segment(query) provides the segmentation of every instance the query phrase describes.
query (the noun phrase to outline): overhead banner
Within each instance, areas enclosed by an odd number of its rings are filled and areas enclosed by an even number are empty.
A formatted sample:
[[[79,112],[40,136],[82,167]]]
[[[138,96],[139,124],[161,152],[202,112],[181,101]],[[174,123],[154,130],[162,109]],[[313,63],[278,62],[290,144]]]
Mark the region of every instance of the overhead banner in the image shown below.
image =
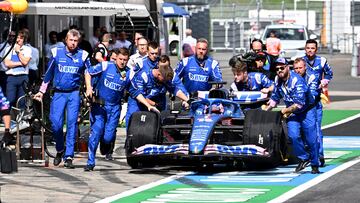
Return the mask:
[[[123,16],[130,15],[130,17],[148,17],[149,13],[145,6],[145,5],[136,4],[120,3],[95,2],[94,2],[87,3],[29,3],[29,6],[27,10],[24,14],[27,15],[55,15],[78,16],[110,16],[114,15]]]

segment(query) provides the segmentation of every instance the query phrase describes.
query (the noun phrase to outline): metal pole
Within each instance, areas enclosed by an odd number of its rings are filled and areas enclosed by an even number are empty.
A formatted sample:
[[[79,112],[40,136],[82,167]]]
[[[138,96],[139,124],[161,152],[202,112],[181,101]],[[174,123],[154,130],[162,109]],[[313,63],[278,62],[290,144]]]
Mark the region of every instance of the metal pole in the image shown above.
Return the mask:
[[[356,77],[358,76],[358,57],[358,49],[356,45],[355,38],[355,28],[354,30],[355,22],[355,4],[354,0],[352,0],[352,5],[351,10],[352,20],[351,24],[352,22],[352,61],[351,76]]]
[[[332,20],[333,15],[332,12],[332,0],[330,0],[330,27],[329,25],[330,29],[330,40],[329,53],[332,54],[333,54],[333,41],[332,37],[333,33],[332,27],[333,29],[332,24],[333,23]]]
[[[308,2],[309,4],[308,0],[306,0],[306,27],[309,28],[309,8],[308,5],[309,7]]]
[[[285,7],[285,3],[284,0],[283,0],[281,5],[282,13],[282,21],[284,21],[285,16],[284,11]]]
[[[260,0],[257,0],[257,29],[258,27],[257,32],[259,35],[260,33]]]
[[[236,48],[235,45],[235,33],[236,27],[235,22],[235,18],[236,4],[233,3],[232,5],[233,7],[233,14],[232,29],[232,52],[234,56],[236,51],[235,48]]]

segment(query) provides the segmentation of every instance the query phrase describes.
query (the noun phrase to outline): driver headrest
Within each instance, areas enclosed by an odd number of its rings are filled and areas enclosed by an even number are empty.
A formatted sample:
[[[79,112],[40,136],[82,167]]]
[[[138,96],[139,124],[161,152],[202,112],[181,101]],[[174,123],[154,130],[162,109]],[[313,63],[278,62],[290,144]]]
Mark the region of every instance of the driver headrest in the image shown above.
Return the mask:
[[[230,98],[228,96],[229,94],[227,90],[225,89],[214,89],[210,91],[208,97],[209,98],[217,98],[226,99]]]

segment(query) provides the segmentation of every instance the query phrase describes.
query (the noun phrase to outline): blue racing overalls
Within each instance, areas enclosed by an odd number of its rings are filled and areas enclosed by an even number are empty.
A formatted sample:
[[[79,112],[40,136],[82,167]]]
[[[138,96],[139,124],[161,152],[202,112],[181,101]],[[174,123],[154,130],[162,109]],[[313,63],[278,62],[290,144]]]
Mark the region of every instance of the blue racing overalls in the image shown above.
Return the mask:
[[[318,144],[317,140],[316,121],[316,111],[314,107],[313,108],[314,101],[310,91],[304,79],[293,71],[289,71],[290,76],[288,80],[284,81],[276,77],[275,82],[275,88],[272,94],[270,103],[272,101],[279,103],[282,97],[287,108],[288,107],[294,104],[300,108],[287,118],[287,122],[288,136],[292,144],[294,152],[297,157],[302,160],[311,160],[311,166],[319,166]],[[305,150],[303,140],[301,136],[301,132],[303,133],[306,142],[310,150],[310,154]]]
[[[310,61],[308,57],[304,55],[303,59],[306,61],[306,65],[308,69],[312,69],[316,75],[319,84],[320,86],[320,82],[323,78],[329,81],[333,78],[333,72],[331,67],[328,63],[325,57],[315,56],[314,60]],[[320,94],[316,104],[316,110],[317,122],[316,124],[318,133],[319,151],[319,155],[320,157],[324,157],[323,143],[323,136],[321,128],[322,120],[322,115],[323,113],[322,108],[323,108],[322,104],[320,100]]]
[[[248,79],[246,83],[240,82],[235,82],[235,81],[232,83],[230,88],[235,91],[260,91],[261,89],[270,87],[273,83],[274,82],[269,79],[268,79],[266,75],[262,73],[256,72],[252,72],[248,73]]]
[[[95,92],[98,92],[98,101],[103,101],[103,104],[99,104],[102,102],[96,102],[92,104],[91,108],[90,122],[91,120],[91,129],[88,146],[88,159],[87,164],[95,167],[95,157],[100,138],[103,137],[104,143],[109,144],[115,140],[116,136],[116,129],[119,121],[121,110],[121,100],[124,95],[124,90],[129,86],[129,80],[126,76],[126,74],[122,74],[115,63],[110,61],[105,61],[89,68],[86,72],[95,77],[99,77],[94,87]]]
[[[80,79],[84,72],[85,68],[91,67],[87,52],[78,48],[72,52],[67,51],[66,47],[56,47],[51,50],[51,57],[49,62],[47,71],[44,78],[43,85],[49,83],[52,79],[53,83],[54,94],[51,102],[50,111],[50,118],[52,126],[53,135],[56,140],[56,149],[58,153],[64,151],[64,138],[63,134],[64,114],[66,108],[67,119],[66,126],[67,124],[66,137],[66,148],[64,158],[73,157],[74,155],[74,146],[78,125],[77,121],[80,105],[80,94],[79,96]]]
[[[192,55],[192,56],[184,58],[179,62],[177,67],[175,71],[176,75],[182,80],[187,92],[192,93],[199,91],[206,91],[210,90],[212,86],[207,82],[212,81],[222,82],[222,74],[218,62],[210,57],[207,57],[203,60],[197,59],[196,55]]]

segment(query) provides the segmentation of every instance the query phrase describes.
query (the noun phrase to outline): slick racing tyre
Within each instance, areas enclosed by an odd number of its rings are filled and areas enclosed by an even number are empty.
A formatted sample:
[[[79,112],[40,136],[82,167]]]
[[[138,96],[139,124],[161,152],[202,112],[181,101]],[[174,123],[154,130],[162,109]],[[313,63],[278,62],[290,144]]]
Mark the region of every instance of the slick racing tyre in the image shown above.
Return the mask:
[[[260,160],[263,162],[262,165],[272,167],[281,164],[286,159],[287,149],[287,138],[285,134],[282,122],[282,116],[280,112],[272,111],[269,112],[257,109],[252,109],[245,112],[244,130],[243,137],[244,144],[251,144],[256,145],[265,149],[269,152],[269,157],[265,160]]]
[[[150,166],[150,160],[145,161],[135,155],[131,154],[139,147],[143,146],[147,144],[158,144],[158,138],[160,126],[160,115],[157,113],[145,111],[140,111],[132,114],[127,132],[127,136],[125,144],[125,148],[127,159],[128,165],[132,168],[145,167]]]

